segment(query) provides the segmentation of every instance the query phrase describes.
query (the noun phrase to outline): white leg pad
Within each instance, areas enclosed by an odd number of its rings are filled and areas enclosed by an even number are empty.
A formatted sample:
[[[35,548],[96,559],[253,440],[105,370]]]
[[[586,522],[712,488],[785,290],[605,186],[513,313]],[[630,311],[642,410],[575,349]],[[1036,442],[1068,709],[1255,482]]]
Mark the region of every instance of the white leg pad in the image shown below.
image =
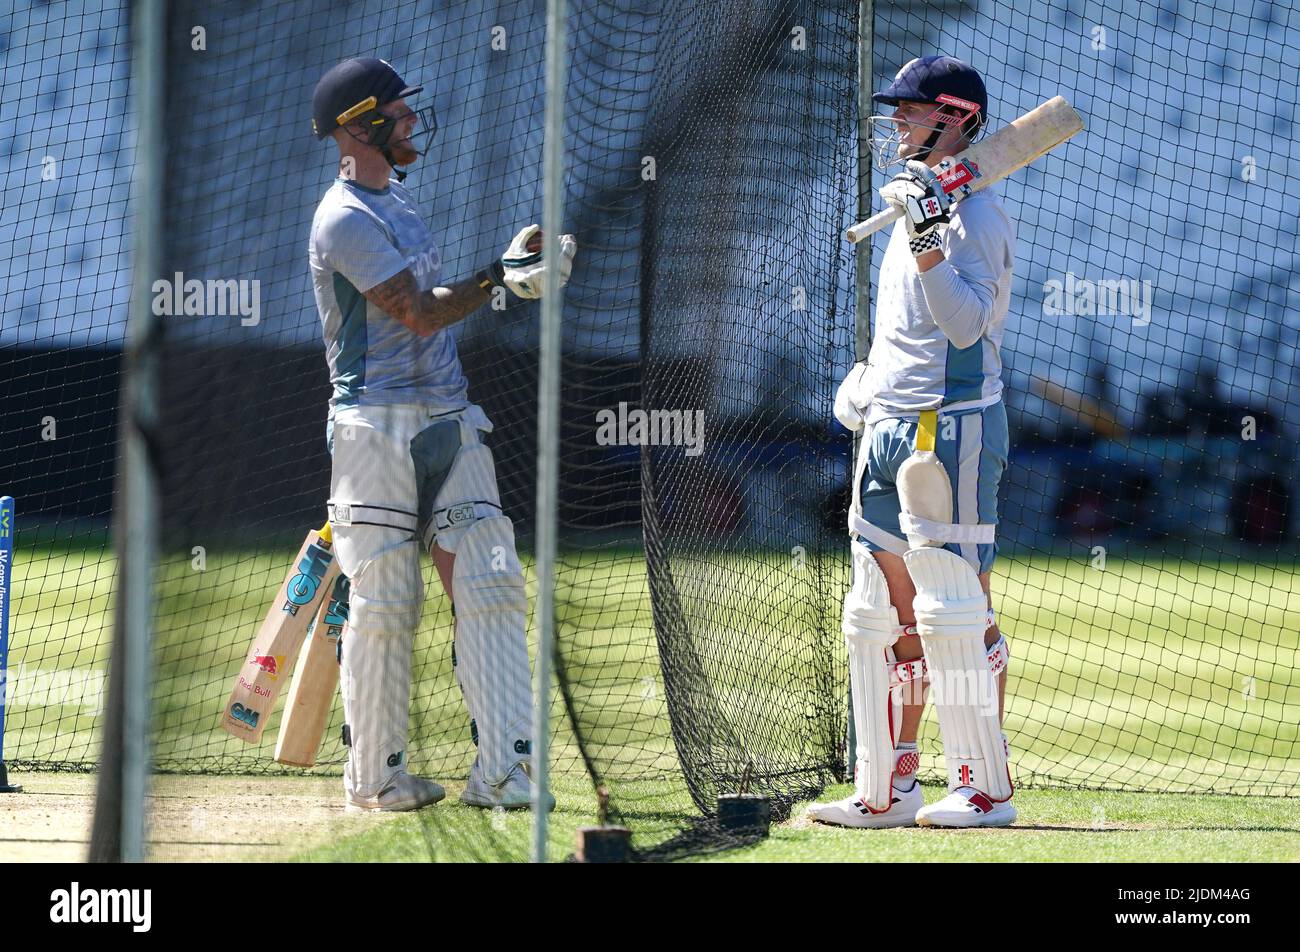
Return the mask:
[[[502,516],[492,451],[487,445],[476,441],[462,444],[434,502],[432,517],[425,529],[424,544],[430,549],[435,543],[446,552],[457,554],[464,535],[475,522]]]
[[[895,712],[891,697],[892,646],[899,636],[898,616],[891,604],[886,579],[875,559],[864,545],[854,544],[852,548],[853,568],[852,584],[845,598],[842,628],[847,644],[856,741],[856,789],[864,804],[874,813],[890,808],[895,744],[901,710]]]
[[[469,710],[477,725],[479,741],[479,766],[484,781],[499,785],[517,763],[531,764],[531,677],[526,640],[527,601],[522,570],[517,556],[512,524],[508,518],[500,516],[473,522],[459,538],[453,576],[453,594],[456,611],[457,671]]]
[[[344,782],[347,793],[361,800],[378,796],[394,775],[404,770],[408,731],[411,657],[414,632],[420,619],[423,594],[419,547],[413,539],[387,545],[372,556],[367,555],[394,531],[367,526],[342,527],[336,538],[341,564],[351,581],[349,620],[341,638],[340,683],[349,750]]]
[[[987,598],[972,567],[963,558],[944,549],[927,547],[909,550],[904,558],[917,590],[914,606],[931,682],[931,694],[938,716],[949,777],[949,790],[970,785],[998,803],[1013,795],[1006,749],[1000,723],[997,684],[983,640],[988,615]]]

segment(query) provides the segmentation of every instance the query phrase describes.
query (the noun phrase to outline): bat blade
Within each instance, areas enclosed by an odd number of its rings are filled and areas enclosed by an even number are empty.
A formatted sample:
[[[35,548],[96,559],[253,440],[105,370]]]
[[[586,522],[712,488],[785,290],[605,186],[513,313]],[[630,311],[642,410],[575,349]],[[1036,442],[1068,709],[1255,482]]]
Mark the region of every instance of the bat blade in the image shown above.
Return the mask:
[[[984,141],[976,143],[952,159],[947,169],[937,167],[945,191],[957,202],[1005,178],[1062,143],[1083,129],[1083,120],[1063,96],[1057,96],[1025,114]],[[848,241],[857,243],[901,217],[901,209],[891,207],[848,229],[845,234]]]
[[[255,638],[235,682],[232,692],[222,713],[221,726],[232,735],[250,743],[259,743],[279,694],[289,679],[289,671],[298,653],[319,604],[334,585],[339,569],[334,553],[329,523],[321,529],[308,534]]]
[[[301,651],[286,700],[273,759],[280,763],[304,767],[314,766],[331,711],[339,679],[337,645],[347,618],[349,579],[340,574],[328,599],[323,602]]]

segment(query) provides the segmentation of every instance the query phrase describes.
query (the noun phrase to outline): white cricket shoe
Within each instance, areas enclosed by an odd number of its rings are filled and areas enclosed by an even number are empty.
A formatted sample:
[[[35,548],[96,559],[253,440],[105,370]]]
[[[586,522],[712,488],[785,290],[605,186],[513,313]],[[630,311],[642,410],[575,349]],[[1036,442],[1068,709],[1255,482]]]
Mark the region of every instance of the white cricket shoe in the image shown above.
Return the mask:
[[[1015,821],[1018,813],[1009,801],[995,803],[984,794],[972,787],[962,785],[939,801],[922,808],[916,815],[917,825],[924,826],[961,828],[982,827],[1006,827]]]
[[[351,791],[347,792],[347,811],[352,812],[389,811],[410,811],[441,801],[445,796],[445,789],[436,782],[412,775],[403,770],[395,773],[376,796],[367,798],[357,796]]]
[[[835,802],[809,805],[807,815],[816,822],[849,827],[878,829],[914,826],[917,811],[924,806],[924,798],[919,783],[914,782],[910,790],[905,792],[893,788],[890,808],[884,812],[872,813],[857,794]]]
[[[459,798],[463,804],[490,809],[500,808],[507,810],[531,808],[534,785],[527,773],[523,762],[516,764],[501,783],[494,785],[488,784],[483,778],[477,759],[471,770],[465,789]],[[556,801],[548,792],[545,799],[547,812],[555,809]]]

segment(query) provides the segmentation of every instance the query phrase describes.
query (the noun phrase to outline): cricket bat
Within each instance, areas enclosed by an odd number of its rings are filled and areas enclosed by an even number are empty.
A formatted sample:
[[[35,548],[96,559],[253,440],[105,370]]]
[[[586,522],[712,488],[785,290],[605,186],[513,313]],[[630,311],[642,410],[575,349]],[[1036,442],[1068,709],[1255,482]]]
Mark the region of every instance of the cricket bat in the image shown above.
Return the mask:
[[[302,647],[286,700],[274,754],[276,762],[304,767],[314,766],[332,707],[339,679],[338,643],[348,616],[349,579],[340,573],[329,597],[324,600]]]
[[[947,157],[934,168],[944,189],[955,203],[1003,179],[1043,155],[1083,129],[1083,120],[1064,97],[1057,96],[1025,114],[984,141],[975,143],[958,155]],[[847,229],[846,239],[855,244],[903,216],[901,208],[891,207]]]
[[[289,670],[315,617],[318,605],[333,588],[339,569],[333,550],[331,529],[328,521],[323,528],[308,534],[252,644],[222,715],[222,727],[234,736],[250,743],[259,743],[281,689],[288,680]]]

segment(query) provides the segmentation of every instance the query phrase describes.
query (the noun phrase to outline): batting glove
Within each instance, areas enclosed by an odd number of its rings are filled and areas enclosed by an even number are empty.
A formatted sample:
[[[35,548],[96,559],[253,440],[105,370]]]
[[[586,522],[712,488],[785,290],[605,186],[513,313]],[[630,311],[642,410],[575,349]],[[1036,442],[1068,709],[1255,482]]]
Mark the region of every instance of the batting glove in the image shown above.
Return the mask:
[[[834,402],[834,413],[837,419],[844,427],[852,432],[860,431],[865,424],[866,410],[870,403],[871,395],[866,392],[868,365],[859,361],[849,372],[838,387]]]
[[[905,171],[899,173],[879,191],[885,201],[901,210],[909,236],[912,253],[916,255],[939,249],[942,230],[950,221],[951,199],[943,189],[935,172],[922,162],[914,160],[906,162]]]
[[[535,299],[541,296],[544,277],[548,264],[543,260],[542,241],[539,225],[533,224],[521,230],[512,241],[499,262],[495,262],[487,272],[493,284],[504,285],[520,298]],[[564,286],[569,279],[576,250],[576,241],[573,235],[560,235],[560,286]]]

